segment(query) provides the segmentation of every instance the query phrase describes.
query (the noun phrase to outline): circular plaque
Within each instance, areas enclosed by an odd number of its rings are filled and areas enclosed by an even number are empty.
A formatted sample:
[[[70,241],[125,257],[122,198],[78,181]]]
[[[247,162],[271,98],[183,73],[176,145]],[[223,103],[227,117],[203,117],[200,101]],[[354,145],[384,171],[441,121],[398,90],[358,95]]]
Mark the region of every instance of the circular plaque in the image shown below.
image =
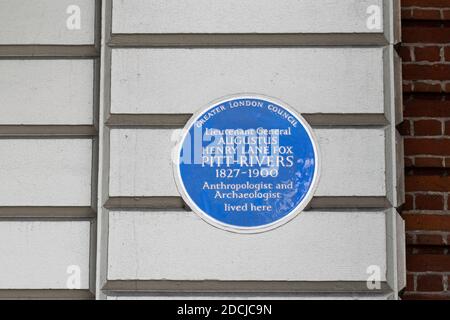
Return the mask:
[[[184,200],[202,219],[219,228],[229,231],[241,233],[256,233],[271,230],[291,220],[306,207],[311,200],[317,185],[320,167],[318,146],[312,130],[303,117],[286,104],[276,99],[254,94],[245,94],[226,97],[211,103],[193,116],[184,128],[176,146],[174,157],[174,176],[179,190]]]

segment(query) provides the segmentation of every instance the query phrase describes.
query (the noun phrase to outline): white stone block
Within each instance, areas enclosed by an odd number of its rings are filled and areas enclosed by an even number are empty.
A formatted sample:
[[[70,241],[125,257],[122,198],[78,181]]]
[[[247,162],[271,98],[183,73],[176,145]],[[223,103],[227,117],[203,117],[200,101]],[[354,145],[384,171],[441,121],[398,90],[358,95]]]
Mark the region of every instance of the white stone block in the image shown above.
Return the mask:
[[[68,289],[68,279],[71,286],[79,284],[81,289],[89,289],[89,281],[90,222],[84,221],[0,221],[0,253],[2,260],[0,267],[0,289]],[[81,279],[69,279],[70,275],[77,277],[78,273]]]
[[[0,60],[0,84],[2,111],[2,115],[0,119],[0,124],[26,124],[41,125],[52,124],[56,125],[93,124],[94,71],[93,60],[82,60]]]
[[[366,272],[369,266],[376,265],[380,267],[381,281],[385,281],[386,261],[386,253],[385,212],[326,212],[312,211],[303,213],[287,224],[270,232],[254,235],[246,235],[236,234],[217,229],[209,225],[191,212],[137,212],[115,211],[109,213],[108,280],[209,280],[236,281],[240,280],[255,281],[366,281],[368,276]]]
[[[0,165],[0,206],[90,206],[91,202],[92,141],[88,139],[33,139],[0,139],[0,154],[2,154]]]

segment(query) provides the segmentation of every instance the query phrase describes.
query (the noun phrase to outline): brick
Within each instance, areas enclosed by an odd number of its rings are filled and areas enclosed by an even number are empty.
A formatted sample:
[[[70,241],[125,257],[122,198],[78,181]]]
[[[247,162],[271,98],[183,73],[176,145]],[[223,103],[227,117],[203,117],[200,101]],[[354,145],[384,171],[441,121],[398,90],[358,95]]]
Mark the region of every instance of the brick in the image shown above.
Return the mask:
[[[438,254],[411,254],[407,256],[407,271],[426,272],[450,272],[450,255]]]
[[[445,80],[450,79],[450,65],[442,64],[425,65],[407,64],[403,64],[403,76],[405,80]],[[450,29],[448,31],[450,34]]]
[[[404,163],[406,168],[414,166],[414,162],[412,157],[405,157],[404,159]]]
[[[443,19],[446,20],[450,20],[450,10],[443,10]]]
[[[414,81],[411,91],[413,92],[426,93],[439,93],[443,92],[442,86],[441,83],[429,83],[421,81]]]
[[[399,131],[401,135],[406,136],[410,136],[411,134],[411,122],[408,120],[404,120],[398,127],[398,131]]]
[[[414,135],[417,136],[437,136],[442,135],[442,124],[440,121],[436,120],[418,120],[414,122]]]
[[[439,27],[410,26],[404,26],[402,29],[402,38],[404,43],[428,43],[437,44],[446,43],[450,43],[450,28],[448,27],[443,28]]]
[[[426,168],[440,168],[444,167],[444,158],[442,157],[417,157],[416,156],[414,165],[415,167]]]
[[[450,101],[448,100],[443,101],[440,96],[436,98],[422,97],[413,97],[404,102],[405,117],[450,117]]]
[[[443,168],[450,168],[450,99],[448,95],[450,91],[450,38],[450,0],[402,0],[402,32],[403,46],[398,50],[403,62],[404,122],[397,128],[405,137],[405,165],[408,169],[405,183],[407,192],[402,215],[405,220],[407,233],[407,288],[402,298],[406,300],[450,300],[450,291],[444,291],[444,281],[448,281],[445,274],[430,274],[430,272],[450,273],[450,257],[448,246],[450,242],[450,216],[446,213],[450,206],[450,198],[443,195],[450,193],[450,180]],[[413,287],[416,279],[417,288]],[[413,210],[421,210],[420,214]]]
[[[411,231],[415,231],[419,230],[426,231],[439,231],[450,232],[450,215],[443,215],[421,214],[403,214],[403,218],[405,219],[406,230]]]
[[[411,19],[420,20],[441,20],[441,14],[440,10],[436,9],[429,9],[414,8],[412,11]]]
[[[450,83],[447,83],[445,86],[444,92],[449,93],[450,93]]]
[[[415,246],[414,249],[413,254],[418,255],[445,255],[446,253],[445,248],[441,246],[422,246],[418,245],[420,246]]]
[[[434,293],[416,293],[406,292],[402,297],[403,300],[450,300],[450,294],[448,293],[438,293],[440,294]]]
[[[413,291],[415,290],[414,279],[415,278],[414,274],[410,273],[408,273],[406,278],[406,291]]]
[[[430,292],[437,292],[442,291],[444,290],[443,281],[443,276],[441,275],[418,275],[417,278],[417,291]]]
[[[431,192],[448,192],[450,189],[450,176],[426,175],[408,175],[405,179],[406,192],[420,191],[427,192],[433,191]]]
[[[403,83],[403,92],[413,92],[413,87],[412,83]]]
[[[443,210],[444,206],[444,199],[442,195],[417,194],[415,197],[415,209],[418,210]]]
[[[418,245],[437,246],[441,246],[446,244],[442,235],[428,234],[418,234],[416,237],[416,244]]]
[[[444,56],[446,61],[450,61],[450,47],[445,47],[444,52]],[[450,10],[449,11],[450,13]]]
[[[450,139],[445,138],[439,139],[429,139],[425,138],[421,139],[413,138],[405,138],[405,156],[416,155],[429,155],[450,156]]]
[[[415,61],[421,61],[436,62],[441,61],[441,48],[436,46],[428,46],[426,47],[415,47],[414,50]]]
[[[403,210],[413,210],[414,208],[414,199],[413,195],[409,194],[406,194],[405,197],[405,202],[403,206]]]
[[[446,176],[432,175],[407,175],[405,178],[405,182],[406,192],[421,191],[428,192],[432,191],[437,192],[448,192],[450,189],[450,177]]]
[[[409,8],[405,8],[407,9],[402,9],[401,12],[401,16],[402,20],[412,19],[413,17],[413,9]]]
[[[445,135],[450,135],[450,121],[446,121],[445,126]]]
[[[400,56],[401,57],[403,62],[408,62],[412,61],[411,51],[411,47],[403,46],[399,48],[398,52]]]
[[[401,0],[401,3],[402,7],[436,7],[440,8],[445,7],[450,7],[450,0]]]
[[[407,232],[406,235],[406,244],[409,245],[414,245],[415,243],[415,234],[414,234]]]

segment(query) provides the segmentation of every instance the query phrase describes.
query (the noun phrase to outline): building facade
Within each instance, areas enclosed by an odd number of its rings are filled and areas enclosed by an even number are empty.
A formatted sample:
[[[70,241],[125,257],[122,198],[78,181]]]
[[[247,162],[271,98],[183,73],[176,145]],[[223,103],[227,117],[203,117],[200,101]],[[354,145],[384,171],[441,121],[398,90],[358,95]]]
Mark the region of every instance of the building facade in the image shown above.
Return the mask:
[[[34,1],[17,0],[0,2],[0,79],[2,115],[0,129],[0,177],[3,182],[0,197],[0,251],[3,257],[0,269],[0,298],[79,298],[114,299],[199,298],[360,299],[397,299],[406,285],[404,221],[397,211],[405,202],[403,139],[396,127],[408,127],[403,122],[401,61],[395,50],[400,42],[400,0],[209,1],[135,0],[44,0]],[[318,186],[308,207],[292,221],[274,230],[250,236],[217,229],[201,220],[183,200],[174,179],[172,152],[177,134],[199,108],[221,97],[250,93],[270,96],[286,102],[308,121],[320,146],[321,171]],[[415,71],[406,63],[406,81],[415,81]],[[414,197],[416,206],[420,195],[407,195]]]

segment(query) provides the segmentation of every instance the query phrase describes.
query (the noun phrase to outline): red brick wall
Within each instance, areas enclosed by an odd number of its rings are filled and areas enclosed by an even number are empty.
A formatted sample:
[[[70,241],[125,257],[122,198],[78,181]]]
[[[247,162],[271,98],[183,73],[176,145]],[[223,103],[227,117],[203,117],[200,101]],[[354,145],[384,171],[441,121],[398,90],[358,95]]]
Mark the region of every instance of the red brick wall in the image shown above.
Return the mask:
[[[450,0],[402,0],[403,45],[399,50],[403,60],[404,94],[404,109],[405,120],[400,129],[405,138],[406,203],[401,213],[406,221],[407,237],[407,289],[403,296],[404,299],[450,299],[450,162]]]

